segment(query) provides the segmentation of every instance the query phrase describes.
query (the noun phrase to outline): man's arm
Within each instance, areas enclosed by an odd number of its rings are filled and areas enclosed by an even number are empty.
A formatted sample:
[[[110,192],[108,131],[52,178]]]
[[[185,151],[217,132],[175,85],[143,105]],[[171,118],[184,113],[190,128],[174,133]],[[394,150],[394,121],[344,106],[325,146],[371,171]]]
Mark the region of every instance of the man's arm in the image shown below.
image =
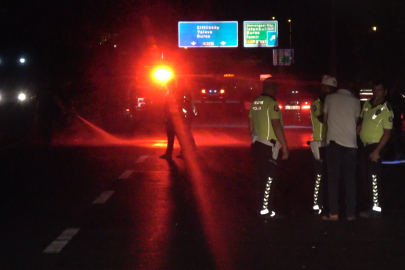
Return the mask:
[[[388,141],[391,135],[391,129],[384,129],[384,131],[383,135],[380,140],[377,146],[373,152],[371,153],[370,153],[369,157],[373,162],[377,162],[380,157],[380,152],[381,150],[385,145]]]
[[[311,116],[315,117],[319,122],[323,123],[323,111],[321,109],[317,104],[318,103],[313,102],[312,104],[311,102]]]
[[[271,119],[272,126],[273,128],[278,141],[280,142],[283,147],[282,148],[282,160],[287,160],[289,156],[289,152],[283,129],[281,124],[280,119]]]
[[[327,118],[328,114],[329,113],[325,112],[323,114],[323,122],[321,123],[327,123]]]
[[[357,135],[361,135],[360,134],[362,127],[362,123],[363,119],[361,117],[355,122],[357,122],[356,131]]]
[[[321,114],[317,116],[318,121],[322,122],[320,123],[325,123],[324,120],[323,114],[324,115],[322,112]]]

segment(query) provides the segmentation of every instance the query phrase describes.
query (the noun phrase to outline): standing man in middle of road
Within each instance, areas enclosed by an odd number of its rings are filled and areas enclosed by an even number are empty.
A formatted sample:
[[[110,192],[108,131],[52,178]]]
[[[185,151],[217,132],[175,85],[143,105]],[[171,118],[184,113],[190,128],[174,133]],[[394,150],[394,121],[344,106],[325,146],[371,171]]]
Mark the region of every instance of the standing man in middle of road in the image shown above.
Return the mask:
[[[311,150],[314,156],[314,172],[315,180],[314,193],[313,210],[315,215],[320,215],[325,208],[324,208],[326,204],[325,199],[327,185],[326,181],[326,158],[325,149],[327,144],[326,139],[327,126],[323,121],[323,104],[326,96],[330,93],[335,92],[337,86],[337,82],[335,78],[326,74],[322,79],[321,93],[318,98],[311,103],[311,118],[313,131],[312,135],[313,139],[310,143]]]
[[[275,212],[273,201],[277,180],[277,163],[278,153],[281,146],[282,154],[282,160],[288,159],[289,153],[286,140],[284,134],[282,116],[275,97],[278,91],[278,83],[271,77],[264,80],[263,85],[263,91],[262,95],[255,99],[250,107],[249,116],[249,129],[252,139],[251,149],[255,168],[256,194],[256,202],[260,216],[264,218],[275,219],[283,218],[284,216]]]
[[[357,138],[356,127],[360,112],[360,100],[353,95],[352,85],[348,82],[345,89],[340,89],[335,93],[328,95],[325,99],[323,110],[324,116],[324,123],[328,124],[327,137],[328,146],[326,150],[326,155],[328,175],[329,215],[321,217],[324,220],[338,221],[339,206],[338,202],[340,173],[342,166],[343,172],[343,177],[345,182],[346,202],[346,214],[348,220],[356,220],[356,181],[355,176],[357,152]]]
[[[381,217],[381,207],[380,202],[381,186],[382,158],[386,151],[386,143],[389,141],[393,124],[394,113],[390,105],[386,100],[387,90],[385,82],[377,80],[373,82],[373,97],[365,102],[361,112],[360,122],[358,127],[358,131],[361,140],[364,146],[361,152],[361,160],[362,182],[361,197],[363,205],[365,211],[360,212],[358,216],[365,218],[377,218]]]
[[[165,117],[167,140],[167,146],[165,154],[161,155],[160,158],[168,160],[172,160],[172,156],[174,145],[174,140],[176,136],[180,145],[181,151],[179,158],[183,158],[184,151],[188,149],[196,151],[197,147],[191,131],[191,125],[192,117],[196,111],[195,110],[193,105],[191,96],[185,94],[183,89],[179,89],[176,81],[172,78],[166,85],[168,92],[164,109]]]

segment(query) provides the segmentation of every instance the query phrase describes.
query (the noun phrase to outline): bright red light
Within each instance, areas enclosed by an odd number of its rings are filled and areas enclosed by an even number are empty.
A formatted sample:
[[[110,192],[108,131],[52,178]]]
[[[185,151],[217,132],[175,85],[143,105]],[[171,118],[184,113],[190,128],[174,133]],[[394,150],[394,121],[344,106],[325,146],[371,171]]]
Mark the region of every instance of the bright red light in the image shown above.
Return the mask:
[[[154,70],[153,74],[154,80],[161,83],[165,83],[170,80],[173,76],[173,71],[172,73],[171,68],[167,67],[158,67]]]
[[[302,104],[301,109],[306,110],[310,109],[312,107],[309,105],[303,105]]]
[[[278,107],[281,109],[283,108],[283,107],[280,103]]]
[[[223,90],[222,88],[220,91],[220,94],[224,94],[225,92],[224,88]]]
[[[207,92],[205,91],[207,90],[203,89],[201,91],[202,94],[205,94]]]

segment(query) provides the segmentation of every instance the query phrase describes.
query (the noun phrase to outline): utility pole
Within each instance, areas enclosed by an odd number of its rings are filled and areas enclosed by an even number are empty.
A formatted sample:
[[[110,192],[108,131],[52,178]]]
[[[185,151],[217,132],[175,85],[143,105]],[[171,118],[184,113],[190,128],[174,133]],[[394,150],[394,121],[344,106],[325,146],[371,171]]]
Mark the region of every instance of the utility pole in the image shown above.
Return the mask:
[[[292,39],[291,24],[292,24],[291,19],[288,19],[289,25],[289,30],[290,44],[290,50],[292,47]]]
[[[331,35],[330,58],[330,67],[331,75],[335,76],[336,77],[337,76],[336,63],[336,25],[335,6],[335,0],[330,0],[332,1],[331,10]]]

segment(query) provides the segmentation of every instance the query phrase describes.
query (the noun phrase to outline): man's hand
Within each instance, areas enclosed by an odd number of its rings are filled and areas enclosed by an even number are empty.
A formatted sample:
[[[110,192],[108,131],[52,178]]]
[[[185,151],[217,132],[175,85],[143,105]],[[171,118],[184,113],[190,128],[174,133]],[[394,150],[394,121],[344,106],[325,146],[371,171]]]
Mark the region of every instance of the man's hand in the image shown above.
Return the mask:
[[[360,135],[360,133],[362,129],[362,125],[359,125],[356,127],[356,131],[357,135]]]
[[[286,140],[284,134],[283,127],[282,127],[280,119],[271,119],[271,122],[276,136],[278,141],[280,142],[282,146],[281,151],[282,149],[282,160],[287,160],[289,156],[289,153]]]
[[[287,160],[289,156],[289,151],[287,147],[282,147],[282,160]]]
[[[389,139],[391,135],[391,129],[385,129],[384,127],[384,132],[382,137],[381,137],[380,141],[377,146],[374,150],[369,156],[369,159],[374,162],[378,162],[378,161],[380,158],[380,152],[381,150],[385,145]]]
[[[374,150],[371,154],[370,152],[369,159],[374,162],[378,162],[378,161],[380,158],[379,152],[375,150],[375,152]]]

